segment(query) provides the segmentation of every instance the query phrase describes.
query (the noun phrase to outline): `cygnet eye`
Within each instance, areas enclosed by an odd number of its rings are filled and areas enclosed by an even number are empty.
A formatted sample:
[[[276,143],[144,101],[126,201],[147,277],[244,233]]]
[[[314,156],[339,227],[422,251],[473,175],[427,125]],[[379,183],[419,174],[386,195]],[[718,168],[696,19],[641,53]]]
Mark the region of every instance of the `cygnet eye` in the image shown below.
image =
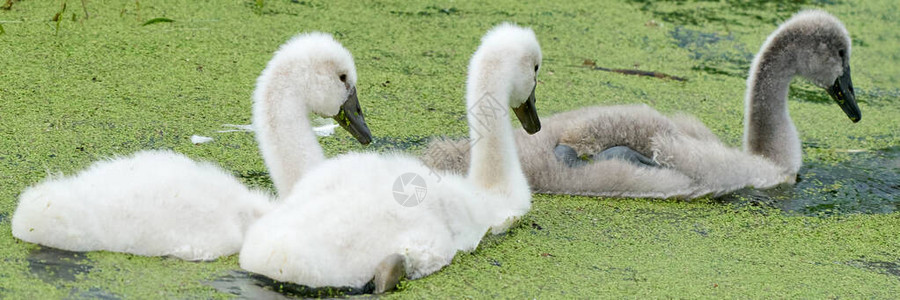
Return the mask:
[[[538,72],[539,68],[539,65],[535,65],[534,71],[537,72]]]
[[[346,83],[347,75],[345,74],[341,74],[339,77],[339,78],[341,81]]]
[[[845,59],[845,55],[846,51],[843,49],[842,49],[838,51],[839,56],[843,59],[844,57]]]

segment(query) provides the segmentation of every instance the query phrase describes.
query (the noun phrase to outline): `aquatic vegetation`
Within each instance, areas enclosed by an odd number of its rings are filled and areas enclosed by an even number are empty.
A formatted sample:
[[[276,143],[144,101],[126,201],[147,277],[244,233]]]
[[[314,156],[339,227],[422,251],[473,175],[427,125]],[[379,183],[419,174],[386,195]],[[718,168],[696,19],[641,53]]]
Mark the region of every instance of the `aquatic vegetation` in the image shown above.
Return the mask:
[[[401,283],[401,290],[384,298],[463,297],[626,297],[805,298],[848,297],[891,298],[900,293],[896,275],[900,249],[900,214],[897,210],[897,148],[900,143],[900,54],[895,47],[900,20],[896,1],[636,1],[599,4],[595,1],[528,3],[507,0],[486,2],[381,1],[373,2],[289,0],[232,2],[163,1],[87,2],[72,1],[56,22],[51,20],[61,9],[61,1],[6,1],[10,9],[0,10],[2,30],[0,104],[0,261],[0,298],[218,298],[255,295],[248,290],[279,292],[252,282],[223,288],[215,282],[230,275],[239,279],[237,255],[204,264],[103,252],[36,256],[45,249],[13,239],[8,221],[21,191],[53,172],[72,173],[101,158],[146,149],[170,149],[219,163],[252,186],[272,187],[252,134],[217,135],[214,143],[193,145],[189,136],[221,130],[221,124],[249,124],[252,84],[277,46],[299,31],[320,30],[331,33],[354,53],[359,73],[358,95],[375,139],[366,149],[341,130],[320,140],[328,155],[363,149],[419,151],[430,136],[466,136],[465,108],[462,104],[466,63],[486,28],[506,20],[536,29],[545,57],[537,92],[539,113],[544,116],[587,105],[646,103],[664,112],[685,111],[697,116],[729,145],[740,145],[747,55],[755,52],[778,23],[804,7],[821,7],[835,14],[847,25],[853,39],[853,81],[864,118],[852,125],[823,92],[801,81],[794,82],[789,97],[790,111],[796,123],[805,142],[802,181],[792,190],[757,197],[760,201],[701,199],[693,202],[535,195],[533,209],[512,232],[454,260],[453,264],[426,279]],[[595,71],[581,66],[586,58],[605,68],[653,71],[688,79],[679,81]],[[33,273],[30,260],[39,271],[58,260],[75,269]],[[155,17],[177,21],[140,26]]]

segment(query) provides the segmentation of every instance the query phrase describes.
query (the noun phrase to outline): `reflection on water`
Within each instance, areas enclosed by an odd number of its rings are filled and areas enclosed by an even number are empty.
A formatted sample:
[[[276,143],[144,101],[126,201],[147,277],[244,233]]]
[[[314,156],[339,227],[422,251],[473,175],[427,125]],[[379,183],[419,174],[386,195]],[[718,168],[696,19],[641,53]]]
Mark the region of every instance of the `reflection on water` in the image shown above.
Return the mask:
[[[891,275],[900,278],[900,259],[896,262],[878,261],[858,260],[855,260],[847,262],[848,265],[869,270],[884,274]]]
[[[900,210],[900,146],[878,151],[850,153],[848,160],[836,163],[820,162],[813,162],[803,166],[800,172],[800,182],[793,186],[785,185],[772,189],[763,191],[748,189],[719,198],[725,202],[735,203],[739,205],[767,205],[806,215],[828,215],[848,213],[889,213]]]
[[[332,298],[354,296],[369,294],[374,291],[374,284],[371,282],[362,288],[313,288],[292,283],[280,282],[264,276],[234,269],[225,275],[205,283],[219,291],[244,299],[285,299],[308,298]],[[32,251],[26,259],[31,273],[46,283],[53,284],[58,288],[67,289],[64,283],[76,281],[79,276],[88,274],[93,268],[92,261],[86,258],[85,253],[67,251],[46,247],[38,247]],[[119,299],[122,298],[96,287],[88,289],[70,288],[68,298],[73,299]]]
[[[84,253],[66,251],[53,248],[44,247],[40,247],[31,251],[27,259],[30,272],[45,282],[52,283],[58,280],[70,281],[74,281],[77,275],[86,274],[92,269]]]
[[[83,275],[89,273],[94,267],[90,265],[92,261],[88,260],[83,252],[73,252],[46,247],[40,247],[31,251],[26,259],[28,263],[30,272],[44,282],[52,284],[58,284],[62,281],[75,281],[79,275]],[[72,288],[69,293],[67,299],[119,299],[121,298],[111,293],[95,287],[86,290],[82,290],[77,288]]]
[[[263,286],[251,280],[246,272],[238,271],[231,271],[226,275],[218,278],[213,281],[206,283],[221,292],[226,293],[246,299],[292,299],[271,289],[267,289]]]
[[[275,299],[314,298],[328,298],[345,297],[353,295],[357,295],[368,294],[374,291],[374,284],[371,282],[362,288],[313,288],[306,286],[290,283],[277,281],[268,277],[243,271],[233,270],[227,274],[207,283],[219,291],[240,297],[246,299]]]

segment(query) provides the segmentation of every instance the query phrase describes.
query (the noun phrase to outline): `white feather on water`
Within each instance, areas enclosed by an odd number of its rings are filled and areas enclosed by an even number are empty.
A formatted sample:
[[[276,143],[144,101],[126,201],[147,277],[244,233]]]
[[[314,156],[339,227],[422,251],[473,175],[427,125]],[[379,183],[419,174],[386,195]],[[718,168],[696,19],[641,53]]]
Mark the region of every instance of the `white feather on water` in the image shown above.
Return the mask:
[[[318,118],[310,121],[313,126],[313,130],[317,136],[324,137],[330,136],[334,134],[335,128],[339,126],[333,122],[332,119]],[[218,133],[241,132],[254,132],[253,124],[243,124],[239,125],[235,124],[223,124],[223,127],[232,128],[232,129],[219,130]]]
[[[234,124],[224,124],[221,126],[228,128],[232,128],[234,129],[229,129],[217,131],[218,133],[239,132],[254,132],[254,128],[253,128],[252,124],[242,124],[238,125]]]
[[[214,140],[213,138],[204,136],[196,135],[192,135],[191,138],[191,142],[196,145],[210,142]]]

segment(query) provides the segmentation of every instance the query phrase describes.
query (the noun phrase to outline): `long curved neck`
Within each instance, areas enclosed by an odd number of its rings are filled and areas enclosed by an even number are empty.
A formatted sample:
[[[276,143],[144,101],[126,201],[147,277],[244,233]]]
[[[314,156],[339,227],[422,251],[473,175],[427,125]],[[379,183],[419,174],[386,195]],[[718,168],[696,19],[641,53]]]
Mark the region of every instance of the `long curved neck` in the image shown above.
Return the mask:
[[[801,145],[797,131],[789,115],[787,105],[787,97],[791,80],[794,74],[793,68],[789,66],[790,60],[783,56],[772,55],[764,50],[758,60],[754,62],[752,72],[748,79],[745,100],[744,135],[744,149],[749,153],[762,156],[783,167],[789,174],[797,174],[802,160],[802,152]]]
[[[324,160],[323,151],[316,138],[308,118],[307,110],[302,99],[302,92],[291,88],[290,83],[274,81],[261,89],[255,96],[253,121],[260,150],[272,180],[278,192],[279,198],[283,198],[289,195],[294,185],[306,171]]]
[[[468,177],[479,187],[486,190],[516,197],[521,191],[517,187],[525,187],[527,194],[527,181],[524,176],[519,162],[509,115],[509,88],[501,79],[496,82],[490,78],[503,78],[493,74],[483,74],[470,79],[468,83],[467,98],[468,119],[470,130],[471,159]],[[475,74],[479,70],[473,70]]]

